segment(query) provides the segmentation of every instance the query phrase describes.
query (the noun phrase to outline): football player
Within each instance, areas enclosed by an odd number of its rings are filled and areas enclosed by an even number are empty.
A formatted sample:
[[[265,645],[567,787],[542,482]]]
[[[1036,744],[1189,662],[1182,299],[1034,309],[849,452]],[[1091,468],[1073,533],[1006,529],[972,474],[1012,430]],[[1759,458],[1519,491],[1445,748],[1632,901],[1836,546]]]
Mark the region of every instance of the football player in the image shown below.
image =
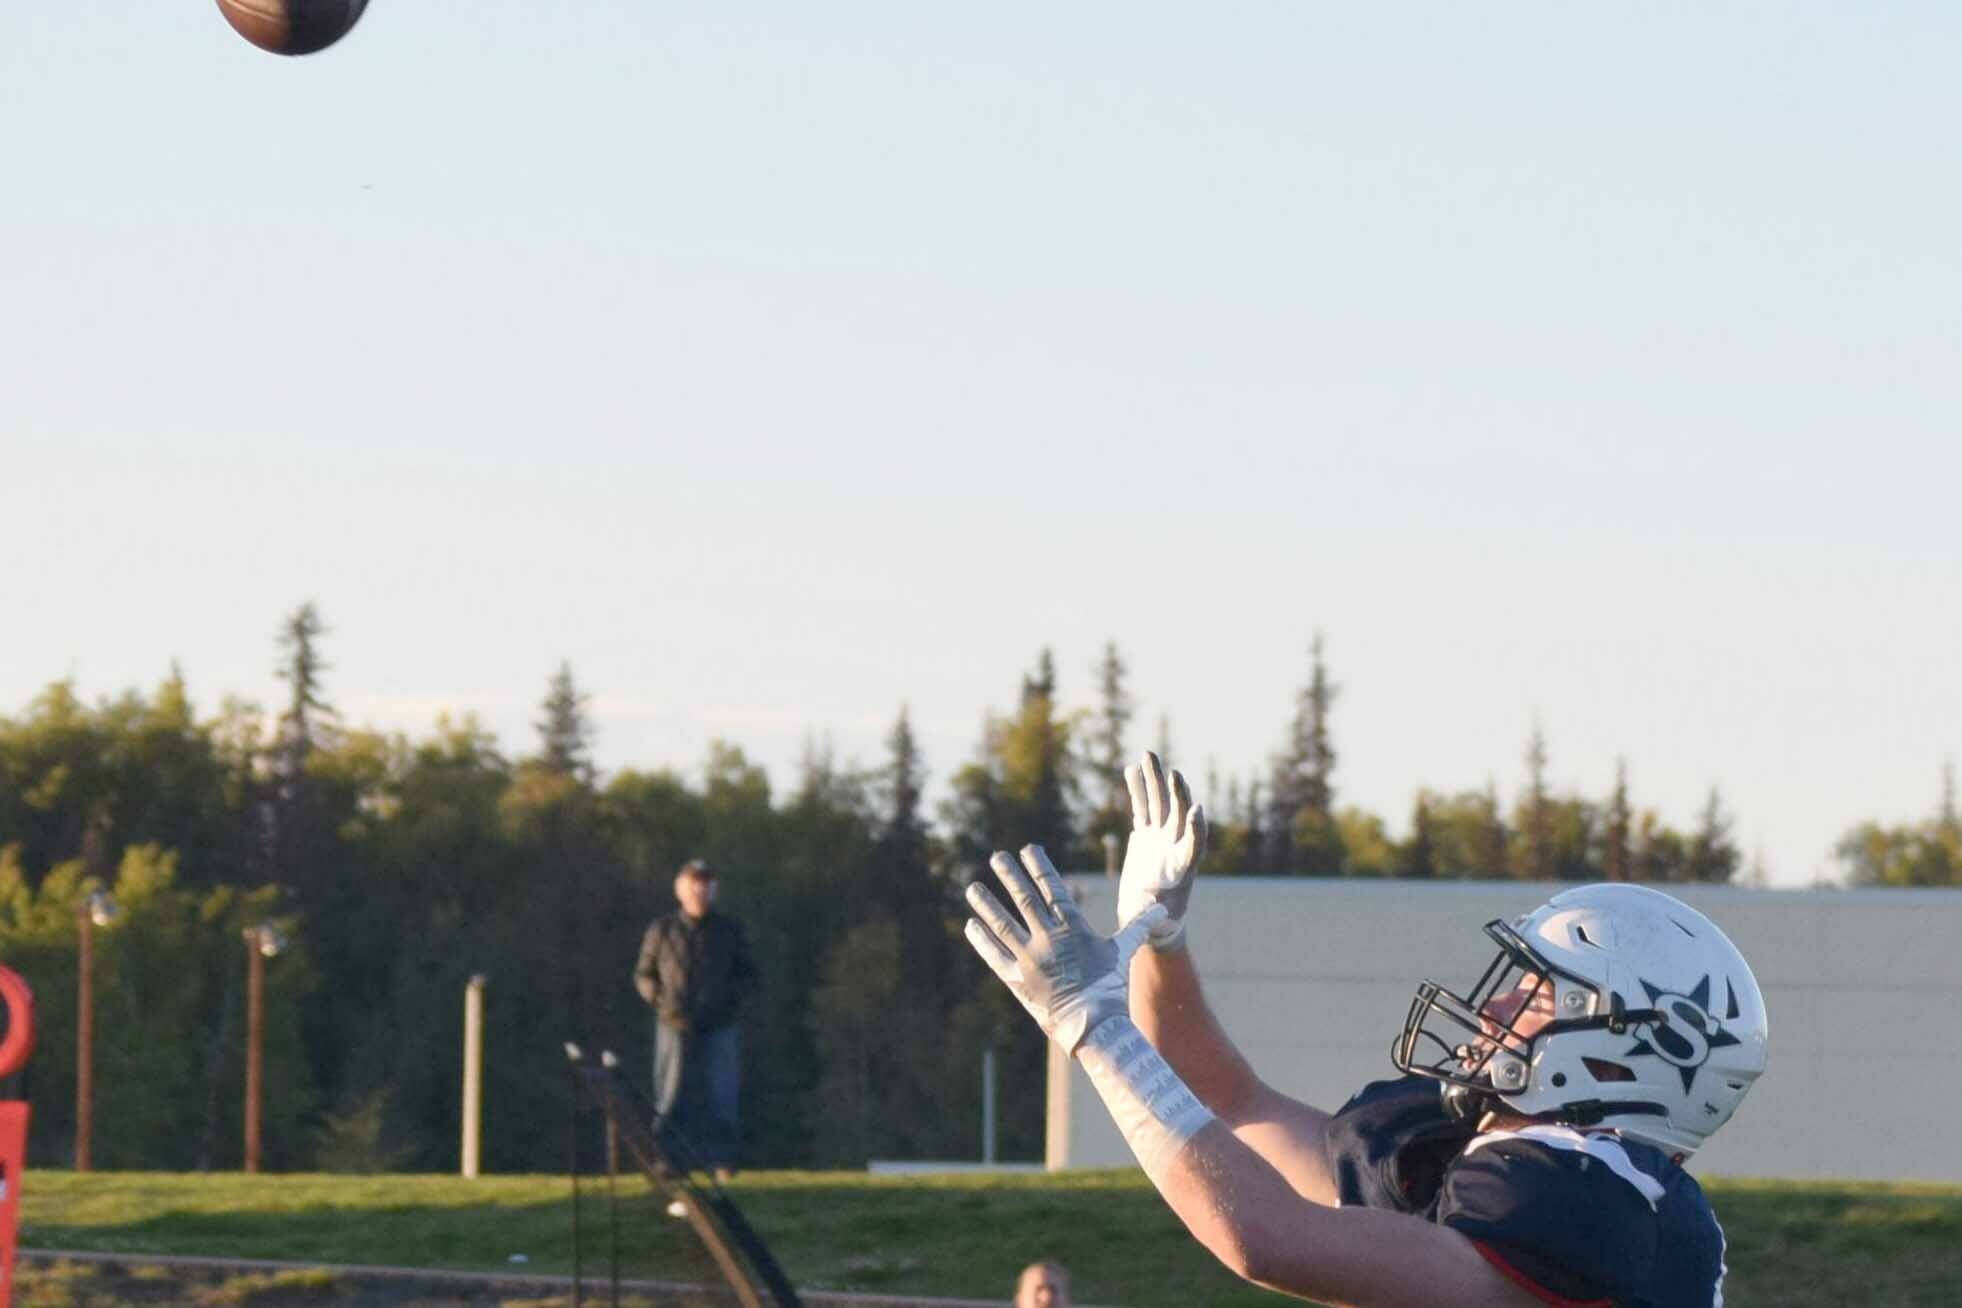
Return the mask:
[[[1765,1065],[1766,1020],[1760,990],[1740,953],[1708,918],[1669,896],[1631,884],[1575,887],[1520,918],[1485,925],[1498,956],[1466,994],[1429,981],[1420,986],[1391,1057],[1402,1077],[1369,1085],[1333,1115],[1299,1102],[1262,1083],[1208,1009],[1185,938],[1184,919],[1205,837],[1205,818],[1182,777],[1150,754],[1126,772],[1135,817],[1119,888],[1119,930],[1106,937],[1090,926],[1039,846],[990,861],[1020,921],[981,883],[968,887],[967,939],[1048,1034],[1082,1065],[1151,1181],[1195,1237],[1236,1274],[1273,1289],[1349,1308],[1721,1308],[1724,1240],[1711,1208],[1681,1164],[1730,1115]]]

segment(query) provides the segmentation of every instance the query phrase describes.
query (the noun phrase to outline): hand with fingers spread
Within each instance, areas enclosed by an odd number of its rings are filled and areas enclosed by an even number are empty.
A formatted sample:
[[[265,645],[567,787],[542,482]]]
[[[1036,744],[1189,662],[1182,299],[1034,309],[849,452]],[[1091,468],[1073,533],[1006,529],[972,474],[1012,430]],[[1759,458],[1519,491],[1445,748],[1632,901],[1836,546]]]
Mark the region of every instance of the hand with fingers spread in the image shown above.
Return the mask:
[[[993,855],[990,865],[1027,925],[1018,924],[984,883],[969,885],[965,900],[975,915],[964,927],[969,942],[1048,1035],[1067,1052],[1074,1053],[1090,1031],[1105,1018],[1128,1014],[1127,991],[1130,959],[1164,914],[1163,908],[1149,908],[1112,937],[1101,936],[1089,925],[1042,848],[1031,844],[1021,851],[1020,864],[1003,851]]]
[[[1199,859],[1203,856],[1207,831],[1204,807],[1193,803],[1187,783],[1178,771],[1168,772],[1156,754],[1146,752],[1140,764],[1126,766],[1125,777],[1132,802],[1133,830],[1127,845],[1118,892],[1118,920],[1121,925],[1130,923],[1153,904],[1164,906],[1164,916],[1150,932],[1149,941],[1154,949],[1166,950],[1181,947],[1185,930],[1184,917]]]

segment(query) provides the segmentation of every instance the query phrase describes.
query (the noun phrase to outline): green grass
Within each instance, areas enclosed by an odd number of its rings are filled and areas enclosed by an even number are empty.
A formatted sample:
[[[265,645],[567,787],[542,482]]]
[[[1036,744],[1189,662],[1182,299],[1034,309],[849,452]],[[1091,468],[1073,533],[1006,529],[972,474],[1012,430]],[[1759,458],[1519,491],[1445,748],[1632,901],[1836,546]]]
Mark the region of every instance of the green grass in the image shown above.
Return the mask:
[[[732,1190],[795,1281],[804,1287],[1005,1299],[1018,1267],[1037,1256],[1057,1257],[1072,1269],[1080,1299],[1100,1304],[1229,1308],[1290,1302],[1239,1284],[1211,1263],[1136,1172],[1098,1172],[1037,1176],[876,1177],[858,1173],[758,1172],[739,1177]],[[511,1270],[565,1272],[571,1265],[571,1202],[565,1178],[408,1176],[78,1174],[30,1171],[23,1190],[22,1245],[29,1248],[240,1257],[496,1271]],[[1962,1305],[1962,1187],[1716,1182],[1709,1187],[1729,1238],[1730,1308],[1936,1307]],[[713,1281],[714,1271],[684,1224],[664,1217],[643,1184],[622,1179],[619,1237],[625,1276]],[[600,1181],[586,1180],[580,1209],[587,1271],[602,1267],[609,1234]]]

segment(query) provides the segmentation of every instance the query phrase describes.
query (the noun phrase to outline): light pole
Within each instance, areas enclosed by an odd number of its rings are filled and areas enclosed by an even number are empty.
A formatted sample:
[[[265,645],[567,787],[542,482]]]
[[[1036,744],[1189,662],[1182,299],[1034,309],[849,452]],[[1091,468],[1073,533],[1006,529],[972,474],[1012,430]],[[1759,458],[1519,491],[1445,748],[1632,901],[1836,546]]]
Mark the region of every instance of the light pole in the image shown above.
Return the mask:
[[[74,1167],[77,1172],[86,1172],[92,1169],[93,1031],[93,931],[96,926],[108,927],[118,918],[119,911],[112,896],[100,890],[94,890],[78,903],[78,984],[76,1076],[76,1125]]]
[[[243,933],[248,952],[248,1042],[245,1087],[244,1122],[244,1172],[255,1175],[260,1169],[261,1105],[261,1073],[263,1038],[263,1014],[264,964],[266,959],[276,956],[287,944],[284,935],[269,922],[245,928]]]
[[[1101,838],[1105,854],[1106,867],[1105,865],[1106,876],[1112,880],[1120,877],[1120,862],[1121,842],[1116,833],[1106,832]]]

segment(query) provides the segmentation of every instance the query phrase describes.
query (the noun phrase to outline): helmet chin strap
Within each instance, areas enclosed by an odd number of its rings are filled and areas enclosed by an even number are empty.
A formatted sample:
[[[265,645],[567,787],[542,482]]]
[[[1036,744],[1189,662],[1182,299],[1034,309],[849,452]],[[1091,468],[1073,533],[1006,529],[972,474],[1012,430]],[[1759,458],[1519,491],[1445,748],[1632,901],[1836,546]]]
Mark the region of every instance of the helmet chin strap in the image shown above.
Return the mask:
[[[1529,1116],[1535,1121],[1584,1127],[1597,1125],[1609,1116],[1651,1115],[1667,1116],[1667,1106],[1651,1101],[1589,1099],[1569,1102],[1553,1109]]]
[[[1456,1120],[1477,1126],[1488,1114],[1501,1113],[1530,1122],[1583,1128],[1595,1126],[1611,1116],[1667,1116],[1667,1107],[1654,1101],[1592,1099],[1571,1101],[1554,1108],[1535,1113],[1521,1113],[1496,1092],[1448,1083],[1443,1089],[1442,1101],[1448,1114]]]

